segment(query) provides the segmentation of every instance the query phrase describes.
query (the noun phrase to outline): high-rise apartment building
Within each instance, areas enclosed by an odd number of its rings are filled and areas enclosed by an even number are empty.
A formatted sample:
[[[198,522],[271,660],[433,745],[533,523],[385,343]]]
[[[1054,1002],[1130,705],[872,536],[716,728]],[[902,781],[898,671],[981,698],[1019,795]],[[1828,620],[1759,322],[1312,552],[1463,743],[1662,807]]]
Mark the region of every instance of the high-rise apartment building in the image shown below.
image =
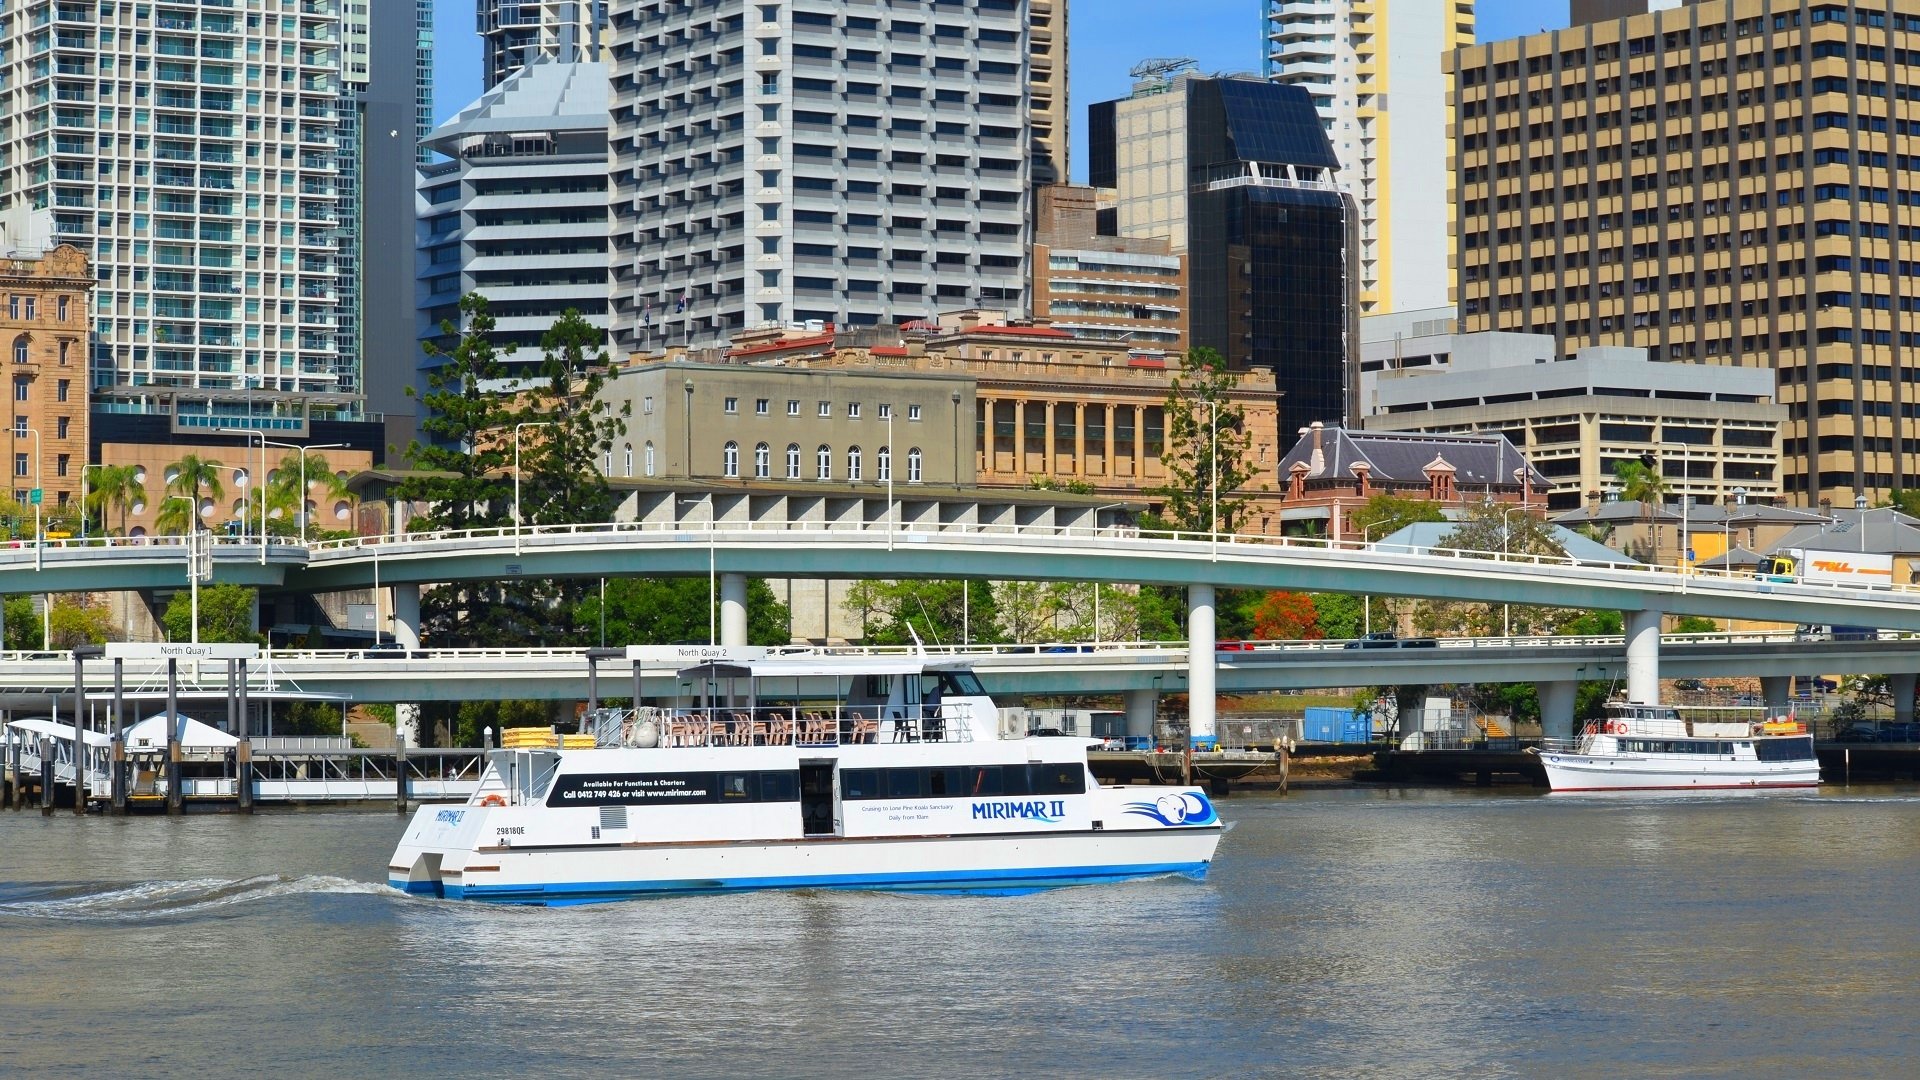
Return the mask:
[[[982,305],[1025,310],[1031,200],[1030,45],[1028,10],[1017,0],[873,4],[842,0],[723,0],[691,6],[650,0],[615,0],[611,8],[612,82],[613,332],[618,353],[671,345],[718,346],[745,325],[815,319],[850,325],[911,321],[943,310]]]
[[[210,0],[34,0],[0,15],[1,216],[12,245],[31,248],[70,242],[91,256],[98,282],[92,301],[92,396],[96,410],[118,413],[173,412],[172,396],[187,390],[213,415],[241,422],[284,408],[352,416],[363,406],[362,359],[369,335],[391,325],[412,336],[405,266],[384,285],[365,241],[394,220],[410,220],[410,184],[393,193],[382,179],[378,159],[395,158],[394,176],[411,168],[423,52],[418,20],[431,17],[428,0],[344,16],[337,0],[259,0],[244,5]],[[405,62],[392,74],[409,115],[389,128],[366,131],[368,91],[388,77],[378,54],[383,33],[397,41]]]
[[[483,87],[490,90],[522,66],[541,60],[569,62],[594,58],[600,29],[605,25],[607,0],[476,0],[477,29],[483,40]]]
[[[607,73],[604,64],[536,60],[518,69],[432,133],[426,145],[449,160],[421,169],[418,262],[420,338],[438,340],[443,320],[459,325],[458,299],[471,291],[486,296],[496,321],[495,344],[519,349],[502,360],[512,368],[538,367],[539,339],[566,310],[575,309],[598,328],[608,326]]]
[[[1207,78],[1184,75],[1167,81],[1145,80],[1128,99],[1096,105],[1090,111],[1090,174],[1093,186],[1114,188],[1117,231],[1125,237],[1167,236],[1188,262],[1188,344],[1218,350],[1231,369],[1272,368],[1280,394],[1280,431],[1346,420],[1353,401],[1347,382],[1357,376],[1356,216],[1351,197],[1331,179],[1338,164],[1306,90],[1249,77]]]
[[[1920,231],[1904,137],[1920,133],[1907,101],[1910,61],[1920,60],[1920,1],[1863,5],[1752,0],[1707,1],[1460,50],[1449,60],[1459,88],[1451,132],[1457,172],[1459,308],[1464,330],[1524,330],[1556,336],[1567,354],[1589,345],[1626,345],[1675,361],[1774,368],[1788,417],[1782,440],[1785,496],[1808,506],[1826,498],[1842,505],[1920,483],[1920,379],[1905,351],[1920,343],[1920,318],[1906,246]],[[1662,458],[1671,484],[1713,486],[1713,465],[1675,453]]]
[[[1278,83],[1301,86],[1309,91],[1341,165],[1335,179],[1355,196],[1360,216],[1359,286],[1363,313],[1435,307],[1448,301],[1451,201],[1440,178],[1447,176],[1446,103],[1452,88],[1441,59],[1454,49],[1474,43],[1474,0],[1265,0],[1266,77]]]
[[[1069,158],[1070,105],[1069,100],[1068,0],[1028,0],[1031,49],[1029,90],[1033,153],[1033,183],[1037,186],[1065,183],[1070,179]]]

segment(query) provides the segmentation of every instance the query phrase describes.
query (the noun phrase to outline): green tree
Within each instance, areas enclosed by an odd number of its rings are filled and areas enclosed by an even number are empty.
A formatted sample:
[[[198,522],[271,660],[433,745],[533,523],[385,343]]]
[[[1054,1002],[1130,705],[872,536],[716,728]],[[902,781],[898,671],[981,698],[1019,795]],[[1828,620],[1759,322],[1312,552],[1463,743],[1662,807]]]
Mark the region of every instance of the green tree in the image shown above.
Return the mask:
[[[1322,638],[1335,639],[1349,639],[1359,637],[1365,624],[1363,616],[1362,598],[1346,594],[1330,593],[1319,593],[1312,596],[1318,628]]]
[[[1258,473],[1250,458],[1251,434],[1245,429],[1244,410],[1229,397],[1239,382],[1218,351],[1205,347],[1189,349],[1181,375],[1172,381],[1164,407],[1167,427],[1161,456],[1167,483],[1146,492],[1164,501],[1158,514],[1142,516],[1143,527],[1192,533],[1237,532],[1251,499],[1243,493]]]
[[[1677,619],[1673,629],[1673,633],[1684,634],[1699,634],[1714,633],[1719,631],[1719,625],[1712,619],[1694,615],[1687,615]]]
[[[86,594],[56,598],[50,616],[51,649],[71,649],[78,645],[100,645],[111,639],[113,628],[108,606]]]
[[[312,453],[305,455],[305,480],[308,490],[302,491],[302,455],[297,452],[289,452],[282,457],[268,479],[266,494],[268,513],[268,532],[280,536],[298,536],[300,515],[307,512],[307,503],[316,501],[311,496],[317,488],[323,505],[347,497],[349,493],[346,483],[331,466],[324,454]]]
[[[96,469],[91,473],[85,513],[101,522],[101,532],[105,531],[108,511],[117,511],[120,519],[120,531],[123,536],[127,528],[127,517],[133,506],[145,504],[148,497],[139,467],[130,465],[110,465]]]
[[[1446,520],[1440,503],[1429,500],[1408,498],[1387,493],[1374,495],[1347,516],[1351,528],[1362,542],[1374,543],[1412,524],[1427,522],[1442,522]]]
[[[618,438],[625,433],[632,406],[624,405],[617,415],[601,399],[608,363],[603,347],[605,332],[589,324],[576,309],[568,309],[542,337],[541,381],[525,393],[519,422],[542,424],[522,433],[521,519],[528,524],[572,524],[610,521],[616,503],[601,466]]]
[[[1454,527],[1436,541],[1436,549],[1456,552],[1463,558],[1496,560],[1515,557],[1562,558],[1565,552],[1549,523],[1509,504],[1484,499],[1468,506]],[[1549,632],[1570,614],[1563,610],[1528,605],[1442,601],[1424,601],[1414,606],[1414,625],[1426,633],[1442,632],[1472,636],[1510,633],[1521,635]]]
[[[1620,497],[1625,500],[1656,504],[1661,502],[1667,490],[1666,478],[1657,467],[1638,460],[1620,460],[1615,462],[1613,470],[1620,487]]]
[[[199,591],[199,641],[204,642],[263,642],[263,637],[253,631],[256,592],[253,588],[229,584],[203,585]],[[183,588],[171,597],[162,617],[162,625],[168,642],[186,642],[192,639],[191,592]]]
[[[1920,489],[1907,489],[1895,488],[1890,491],[1888,501],[1884,504],[1897,508],[1899,512],[1910,517],[1920,517]]]
[[[910,626],[925,645],[993,644],[1002,642],[997,590],[987,582],[947,580],[863,580],[852,583],[842,606],[847,613],[861,623],[861,640],[871,645],[905,645],[913,642]]]
[[[203,527],[199,507],[202,497],[211,498],[216,504],[224,498],[224,487],[220,478],[221,461],[189,454],[169,467],[165,490],[168,497],[156,516],[156,529],[166,535],[180,535]]]
[[[703,578],[619,578],[606,581],[604,614],[606,643],[613,646],[707,641],[710,619],[718,616],[709,605],[709,582]],[[764,579],[749,579],[747,597],[749,645],[786,645],[792,641],[791,615]],[[579,644],[598,644],[603,611],[598,584],[579,601],[571,621],[578,628]]]
[[[423,413],[419,426],[428,439],[411,441],[406,452],[419,471],[398,485],[398,496],[406,501],[428,501],[428,528],[458,530],[504,525],[509,521],[511,489],[511,430],[516,414],[496,387],[508,374],[491,337],[496,324],[484,296],[471,292],[458,301],[465,329],[448,320],[441,322],[442,334],[456,343],[448,350],[433,342],[423,342],[424,353],[439,361],[428,368],[424,393],[408,387],[408,395],[418,397]]]

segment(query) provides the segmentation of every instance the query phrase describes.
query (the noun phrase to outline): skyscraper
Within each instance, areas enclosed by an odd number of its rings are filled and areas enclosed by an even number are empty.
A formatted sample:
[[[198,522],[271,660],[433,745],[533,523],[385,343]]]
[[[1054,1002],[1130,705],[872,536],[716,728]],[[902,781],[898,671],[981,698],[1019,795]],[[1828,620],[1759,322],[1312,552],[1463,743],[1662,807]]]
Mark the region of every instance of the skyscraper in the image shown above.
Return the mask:
[[[245,7],[207,0],[39,0],[0,20],[0,114],[6,117],[0,218],[14,247],[72,242],[92,256],[99,283],[92,300],[91,384],[96,411],[184,413],[172,396],[191,397],[212,426],[295,406],[330,415],[356,415],[363,404],[362,354],[370,333],[384,333],[397,314],[404,340],[411,337],[411,303],[390,304],[374,260],[363,259],[365,230],[392,224],[379,216],[404,196],[388,192],[380,161],[412,162],[417,89],[424,84],[419,19],[430,18],[430,0],[382,9],[379,28],[343,16],[335,0],[267,0]],[[364,102],[391,78],[407,104],[406,117],[368,141]],[[403,60],[392,69],[382,63],[381,39],[397,41]],[[375,43],[372,53],[343,52],[343,43]]]
[[[1359,285],[1363,313],[1439,306],[1448,301],[1451,201],[1441,178],[1447,176],[1446,103],[1452,87],[1441,66],[1444,55],[1474,40],[1474,0],[1265,0],[1265,74],[1273,81],[1308,89],[1342,167],[1334,179],[1354,194],[1361,217]]]
[[[611,11],[612,83],[613,326],[617,353],[669,344],[722,345],[734,329],[769,322],[816,320],[854,325],[927,317],[941,310],[983,305],[1024,310],[1031,213],[1030,49],[1028,12],[1014,0],[881,7],[849,0],[723,0],[692,6],[616,0]]]
[[[1030,113],[1033,130],[1033,182],[1036,186],[1067,183],[1070,177],[1069,160],[1069,67],[1068,62],[1069,0],[1028,0],[1031,44]]]
[[[483,40],[483,77],[485,89],[491,89],[524,65],[543,59],[565,62],[596,59],[598,33],[605,25],[607,0],[476,0],[477,28]]]
[[[1459,89],[1452,131],[1458,177],[1460,312],[1463,330],[1516,330],[1555,335],[1566,354],[1590,345],[1630,345],[1663,360],[1776,368],[1780,402],[1787,405],[1782,490],[1805,505],[1920,487],[1920,378],[1909,352],[1920,340],[1908,243],[1918,234],[1906,137],[1920,134],[1920,121],[1910,118],[1907,72],[1920,47],[1920,0],[1897,0],[1872,7],[1757,0],[1706,1],[1461,50],[1451,59]],[[1711,428],[1673,424],[1658,437],[1680,444],[1661,455],[1669,490],[1710,490],[1758,476],[1715,473],[1711,455],[1688,455],[1684,446],[1716,438]],[[1599,454],[1622,454],[1603,429]]]
[[[1182,75],[1170,80],[1144,79],[1130,98],[1094,105],[1090,111],[1090,178],[1095,186],[1114,188],[1117,232],[1128,237],[1167,237],[1187,257],[1189,345],[1215,349],[1232,369],[1272,368],[1280,394],[1280,431],[1290,432],[1314,422],[1344,421],[1353,404],[1347,381],[1357,376],[1357,310],[1353,258],[1357,225],[1352,200],[1331,178],[1338,165],[1306,90],[1246,77],[1210,78]]]

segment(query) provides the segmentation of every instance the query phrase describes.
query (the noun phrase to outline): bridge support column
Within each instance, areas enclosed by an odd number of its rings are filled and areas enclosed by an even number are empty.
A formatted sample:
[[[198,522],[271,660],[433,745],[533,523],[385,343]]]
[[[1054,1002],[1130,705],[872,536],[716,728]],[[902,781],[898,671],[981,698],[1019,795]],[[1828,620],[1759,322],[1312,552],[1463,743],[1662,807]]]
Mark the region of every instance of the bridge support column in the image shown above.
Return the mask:
[[[1125,733],[1129,749],[1152,747],[1154,743],[1158,693],[1151,689],[1139,690],[1129,690],[1125,692]]]
[[[719,622],[720,644],[724,646],[744,646],[748,644],[747,579],[744,574],[734,573],[720,574],[720,605]]]
[[[1900,723],[1912,723],[1915,717],[1915,699],[1916,685],[1920,678],[1914,673],[1896,673],[1887,675],[1895,716],[1895,720]]]
[[[1536,687],[1540,706],[1543,739],[1562,740],[1570,741],[1574,738],[1576,701],[1578,682],[1570,680],[1539,682]]]
[[[1763,704],[1769,707],[1786,708],[1792,696],[1792,676],[1764,676],[1760,678]]]
[[[1652,610],[1626,612],[1624,620],[1628,671],[1627,688],[1629,701],[1636,704],[1659,704],[1659,657],[1661,612]]]
[[[1189,743],[1195,748],[1212,749],[1216,740],[1216,631],[1215,590],[1212,585],[1192,585],[1188,591],[1189,618],[1188,663],[1189,714]]]
[[[393,622],[394,640],[402,648],[410,651],[419,649],[420,605],[420,586],[416,584],[402,584],[392,586],[393,602]]]

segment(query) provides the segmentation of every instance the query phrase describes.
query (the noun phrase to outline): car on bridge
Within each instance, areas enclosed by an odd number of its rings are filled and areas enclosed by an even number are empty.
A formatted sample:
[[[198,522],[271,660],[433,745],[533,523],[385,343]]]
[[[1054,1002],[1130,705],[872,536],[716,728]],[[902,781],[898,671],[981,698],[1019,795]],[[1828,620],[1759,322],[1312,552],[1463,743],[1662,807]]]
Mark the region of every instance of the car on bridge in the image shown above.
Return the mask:
[[[1347,643],[1342,648],[1349,649],[1422,648],[1437,647],[1437,640],[1431,637],[1401,638],[1391,631],[1370,632]]]

